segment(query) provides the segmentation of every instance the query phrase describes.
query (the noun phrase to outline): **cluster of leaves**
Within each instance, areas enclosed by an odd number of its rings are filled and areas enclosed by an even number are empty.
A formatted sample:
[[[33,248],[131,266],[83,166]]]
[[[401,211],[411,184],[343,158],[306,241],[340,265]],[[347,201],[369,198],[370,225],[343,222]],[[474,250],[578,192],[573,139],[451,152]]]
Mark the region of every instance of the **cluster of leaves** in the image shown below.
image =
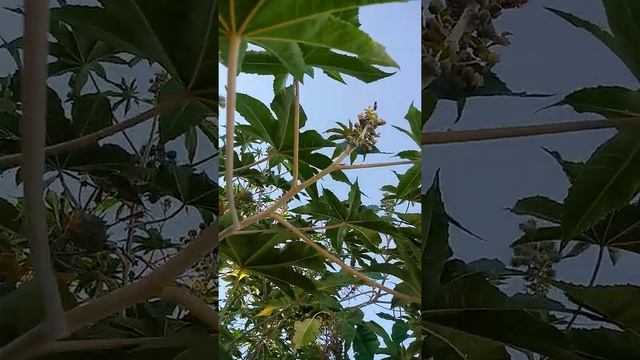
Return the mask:
[[[243,359],[373,359],[381,354],[387,359],[417,359],[420,348],[420,328],[417,305],[368,285],[328,259],[290,230],[268,217],[237,230],[233,229],[229,198],[233,194],[238,216],[247,221],[271,210],[283,196],[292,196],[277,214],[319,246],[356,271],[404,295],[420,299],[420,214],[400,211],[400,205],[416,205],[420,198],[419,150],[407,150],[396,155],[414,165],[404,174],[397,173],[397,184],[384,187],[387,213],[380,206],[364,205],[359,181],[352,181],[341,167],[331,168],[333,162],[346,152],[352,164],[368,153],[376,153],[377,127],[384,124],[373,107],[366,108],[355,123],[339,124],[328,137],[307,127],[312,120],[297,102],[296,85],[289,85],[288,78],[301,82],[311,79],[318,68],[335,81],[344,82],[343,75],[351,76],[365,82],[372,82],[390,76],[376,66],[397,66],[382,47],[361,30],[358,18],[360,6],[392,1],[386,0],[313,1],[301,2],[292,0],[266,6],[250,2],[220,3],[220,61],[229,67],[237,60],[239,73],[273,75],[273,99],[269,105],[246,93],[225,94],[229,104],[235,99],[235,109],[244,121],[237,122],[233,139],[224,138],[224,148],[233,146],[233,193],[220,196],[220,226],[223,234],[230,234],[220,242],[220,277],[228,284],[221,312],[221,357]],[[406,117],[409,126],[397,127],[419,145],[422,124],[420,111],[411,105]],[[377,315],[393,327],[385,329],[379,321],[365,320],[365,309],[372,306],[386,308]],[[301,183],[314,182],[298,189],[291,185],[295,170]],[[237,59],[230,54],[231,46],[239,38],[241,42]],[[349,189],[346,199],[341,199],[334,191],[340,187]],[[232,159],[222,158],[221,175]],[[250,44],[261,50],[248,50]]]
[[[167,237],[164,230],[172,218],[182,214],[201,222],[201,229],[213,221],[217,212],[217,183],[194,158],[198,152],[211,159],[217,152],[217,75],[207,67],[216,61],[212,24],[218,4],[207,0],[190,1],[188,5],[173,1],[126,1],[100,1],[97,7],[62,3],[51,11],[49,81],[47,112],[47,146],[59,146],[46,158],[47,220],[53,259],[66,309],[91,300],[146,276],[197,235],[191,232],[182,239]],[[39,355],[38,359],[193,359],[212,358],[217,355],[217,335],[175,304],[156,300],[129,307],[125,312],[100,321],[74,334],[72,339],[109,339],[158,338],[108,350],[87,350]],[[24,223],[22,198],[11,200],[5,193],[0,200],[0,230],[2,281],[0,303],[0,320],[3,324],[1,344],[5,345],[40,322],[43,318],[42,299],[34,285],[28,245],[22,234]],[[6,156],[20,152],[20,126],[21,116],[20,83],[23,38],[18,38],[1,45],[14,59],[17,71],[0,79],[0,162],[2,175],[15,174],[15,188],[2,190],[14,193],[22,181],[21,167]],[[177,280],[176,285],[190,289],[211,305],[217,303],[216,263],[210,256]],[[149,131],[138,127],[96,140],[84,142],[80,148],[68,151],[65,145],[109,128],[134,111],[139,113],[123,121],[136,124],[146,120],[153,125]],[[139,87],[137,74],[150,74],[149,87]],[[22,9],[8,9],[21,14]]]
[[[427,335],[423,351],[429,359],[510,359],[512,355],[508,349],[524,352],[529,358],[560,359],[633,359],[639,356],[640,340],[636,321],[640,287],[636,284],[594,285],[606,252],[614,265],[623,253],[632,256],[638,255],[638,204],[636,198],[640,189],[640,177],[637,171],[640,134],[634,128],[620,128],[615,135],[597,148],[586,162],[565,161],[558,152],[544,148],[562,168],[569,182],[568,196],[561,202],[539,194],[518,200],[510,211],[531,218],[522,224],[523,235],[513,243],[514,256],[511,268],[497,260],[482,259],[468,263],[455,259],[448,242],[450,221],[446,216],[437,176],[423,199],[423,227],[425,243],[423,250],[423,286],[427,300],[423,301],[422,324]],[[612,50],[638,79],[638,40],[634,35],[634,26],[640,22],[640,9],[634,1],[603,1],[612,34],[587,21],[560,10],[548,9],[575,26],[591,33]],[[638,90],[612,86],[600,86],[575,91],[553,106],[568,105],[578,112],[595,113],[607,118],[640,116]],[[557,263],[582,254],[591,247],[599,248],[597,262],[587,284],[579,285],[560,280],[554,269]],[[503,289],[512,277],[523,277],[527,285],[527,292],[508,296]],[[579,327],[575,325],[576,318],[585,319],[589,325]]]

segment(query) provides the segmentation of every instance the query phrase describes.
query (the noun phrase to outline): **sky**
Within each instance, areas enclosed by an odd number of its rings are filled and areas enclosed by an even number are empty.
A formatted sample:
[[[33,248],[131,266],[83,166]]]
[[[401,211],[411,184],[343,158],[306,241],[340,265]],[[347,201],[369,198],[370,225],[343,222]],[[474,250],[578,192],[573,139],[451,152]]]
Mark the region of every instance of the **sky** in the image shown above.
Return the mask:
[[[368,84],[345,75],[346,85],[329,78],[316,68],[314,79],[306,80],[301,87],[300,103],[308,117],[306,129],[314,129],[322,133],[328,129],[334,127],[336,122],[357,121],[357,115],[376,100],[378,104],[377,114],[386,121],[387,125],[378,128],[381,136],[377,145],[380,150],[391,154],[373,154],[367,156],[366,163],[400,160],[393,154],[405,150],[419,150],[418,146],[406,135],[393,128],[391,124],[408,129],[408,123],[404,118],[411,104],[420,109],[421,86],[420,69],[421,34],[420,11],[421,4],[418,0],[405,3],[395,3],[369,6],[361,8],[360,13],[361,28],[375,40],[383,45],[389,54],[399,65],[400,69],[382,69],[386,71],[397,71],[393,76]],[[351,180],[357,179],[364,194],[362,203],[378,205],[381,194],[380,188],[384,185],[397,183],[397,179],[391,170],[403,173],[409,166],[397,166],[392,169],[388,168],[356,170],[346,171]],[[237,79],[237,91],[253,96],[268,105],[273,100],[273,77],[248,74],[241,74]],[[335,193],[339,198],[346,199],[349,188],[330,180],[319,183]],[[365,310],[365,320],[374,320],[389,330],[392,323],[379,318],[374,314],[382,308],[370,307]],[[220,94],[225,94],[226,76],[226,68],[220,64],[220,73],[219,87]],[[220,124],[224,124],[226,114],[220,113]],[[221,281],[221,298],[225,296]],[[419,213],[419,207],[412,210]]]
[[[600,85],[614,85],[637,89],[638,83],[626,68],[605,46],[586,32],[575,28],[543,7],[552,7],[569,12],[608,28],[604,11],[600,0],[540,0],[529,2],[523,9],[510,11],[499,19],[499,28],[513,33],[512,44],[501,53],[501,60],[495,70],[513,91],[555,94],[552,98],[517,98],[499,97],[470,99],[460,124],[453,125],[456,112],[454,103],[442,102],[426,126],[426,130],[467,129],[546,123],[599,118],[592,114],[577,114],[569,107],[557,107],[536,113],[538,109],[556,102],[575,90]],[[517,224],[525,219],[502,209],[514,205],[519,198],[540,194],[562,201],[566,195],[568,184],[560,168],[551,157],[542,150],[542,146],[559,151],[567,160],[584,161],[603,142],[615,134],[612,129],[577,133],[471,143],[423,146],[423,184],[431,184],[436,169],[441,169],[441,186],[446,209],[452,216],[488,241],[482,242],[452,228],[451,242],[456,256],[467,261],[481,257],[496,258],[508,262],[511,254],[509,245],[521,235]],[[640,271],[633,255],[624,253],[615,267],[606,259],[596,283],[617,283],[638,282]],[[556,268],[560,279],[586,284],[595,263],[596,249],[592,249],[581,256],[564,262]]]

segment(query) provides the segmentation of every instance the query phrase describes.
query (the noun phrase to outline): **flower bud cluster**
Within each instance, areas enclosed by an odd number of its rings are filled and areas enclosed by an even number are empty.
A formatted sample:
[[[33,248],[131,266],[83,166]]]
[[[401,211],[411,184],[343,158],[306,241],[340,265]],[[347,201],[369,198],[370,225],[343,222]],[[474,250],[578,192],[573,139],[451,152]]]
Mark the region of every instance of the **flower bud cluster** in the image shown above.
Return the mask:
[[[481,73],[494,67],[499,61],[499,55],[492,49],[496,46],[506,46],[510,44],[507,32],[498,32],[493,21],[498,18],[505,9],[518,8],[525,4],[528,0],[431,0],[423,13],[423,24],[422,43],[423,51],[423,70],[426,74],[436,77],[443,75],[451,75],[464,90],[472,90],[484,86],[485,80]],[[461,19],[466,22],[462,36],[454,42],[447,41],[448,37]],[[474,3],[477,4],[467,19],[462,17],[466,8]]]
[[[362,148],[367,151],[371,151],[377,142],[380,134],[376,132],[377,127],[387,123],[379,117],[373,107],[367,107],[364,112],[358,115],[358,123],[351,128],[351,132],[347,136],[347,141],[353,146]]]

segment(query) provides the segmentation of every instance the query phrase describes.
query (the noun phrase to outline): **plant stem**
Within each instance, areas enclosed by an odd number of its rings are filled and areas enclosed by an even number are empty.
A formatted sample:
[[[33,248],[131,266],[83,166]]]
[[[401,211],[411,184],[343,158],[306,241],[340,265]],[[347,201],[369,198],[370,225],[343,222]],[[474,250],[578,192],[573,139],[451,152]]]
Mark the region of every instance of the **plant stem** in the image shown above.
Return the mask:
[[[300,119],[299,121],[300,113],[300,98],[299,81],[294,79],[295,91],[294,114],[293,147],[293,178],[291,183],[292,187],[296,187],[298,184],[299,152],[299,137]]]
[[[212,307],[190,292],[186,289],[174,286],[169,286],[162,289],[161,297],[167,300],[183,306],[189,310],[195,317],[199,319],[213,330],[217,332],[219,327],[219,319],[218,314]]]
[[[447,144],[511,138],[521,137],[525,137],[591,130],[631,127],[636,127],[640,126],[640,117],[626,117],[628,118],[606,119],[590,120],[536,125],[492,128],[473,130],[425,132],[422,135],[422,145]]]
[[[54,340],[64,337],[67,333],[61,300],[54,271],[52,266],[48,235],[46,209],[42,198],[44,190],[43,175],[45,171],[45,152],[48,68],[47,66],[48,44],[49,8],[48,1],[34,0],[25,0],[24,39],[24,68],[22,72],[22,88],[23,118],[21,122],[21,149],[24,160],[24,181],[25,213],[27,224],[25,231],[31,250],[36,280],[40,288],[42,298],[44,299],[45,317],[44,329],[48,340]]]
[[[260,164],[270,160],[270,159],[274,157],[274,154],[271,154],[263,158],[252,163],[238,168],[233,169],[233,172],[238,172],[243,170],[248,169],[252,167]]]
[[[605,247],[604,245],[601,245],[596,259],[596,263],[588,284],[587,287],[592,287],[595,283],[598,274],[601,268]],[[578,312],[582,310],[582,306],[579,306],[576,313],[575,312],[566,327],[565,331],[569,330],[576,320],[578,315],[577,311]]]
[[[353,165],[346,164],[342,164],[339,166],[339,170],[359,169],[368,168],[373,168],[393,166],[406,165],[412,165],[420,162],[420,160],[408,160],[404,161],[386,162],[381,163],[361,164],[351,164]]]
[[[379,289],[411,303],[421,304],[421,299],[416,297],[399,292],[379,284],[365,275],[349,266],[325,249],[310,239],[302,232],[291,224],[283,217],[274,213],[270,215],[270,216],[303,240],[306,244],[310,246],[324,257],[329,260],[339,265],[344,270],[371,286]]]
[[[228,68],[226,119],[226,135],[225,158],[225,184],[229,209],[233,223],[233,228],[239,228],[239,220],[233,192],[233,173],[234,151],[234,140],[235,136],[234,132],[235,122],[236,94],[236,77],[237,75],[239,51],[241,39],[238,35],[231,35],[229,38],[229,56],[227,70]]]
[[[101,139],[115,134],[125,129],[132,127],[169,110],[184,102],[188,97],[185,93],[162,103],[153,108],[133,117],[120,122],[92,133],[64,142],[45,147],[45,154],[49,156],[65,152],[79,149],[94,144]],[[24,157],[22,153],[7,155],[0,157],[0,165],[11,164],[16,165],[20,164],[24,161]]]

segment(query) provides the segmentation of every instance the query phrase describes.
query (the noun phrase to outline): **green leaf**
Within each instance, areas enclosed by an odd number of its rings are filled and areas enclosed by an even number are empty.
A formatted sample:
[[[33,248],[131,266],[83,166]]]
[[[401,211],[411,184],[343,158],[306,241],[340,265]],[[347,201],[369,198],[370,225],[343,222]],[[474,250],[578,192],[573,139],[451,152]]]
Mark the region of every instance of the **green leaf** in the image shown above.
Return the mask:
[[[396,63],[392,60],[381,45],[375,42],[352,22],[343,20],[336,13],[357,8],[364,5],[389,2],[391,0],[350,0],[341,2],[312,0],[303,4],[290,0],[286,0],[275,6],[263,7],[261,3],[247,2],[235,2],[233,12],[229,8],[229,4],[225,2],[220,3],[220,12],[221,16],[219,33],[225,37],[236,36],[267,50],[276,57],[296,79],[302,80],[306,65],[300,44],[310,45],[316,47],[341,50],[356,55],[360,61],[370,64],[398,67]],[[227,58],[223,51],[222,58]]]
[[[559,152],[555,151],[552,151],[548,149],[543,147],[542,149],[554,158],[556,161],[562,168],[566,176],[570,183],[573,183],[584,166],[584,163],[580,162],[576,162],[570,161],[563,159]]]
[[[341,201],[329,189],[324,189],[322,196],[312,200],[306,204],[290,210],[295,213],[309,215],[318,220],[326,220],[328,225],[342,224],[349,228],[349,233],[353,234],[354,238],[344,233],[346,230],[335,229],[326,231],[327,237],[336,238],[340,234],[342,239],[353,243],[355,239],[371,251],[377,251],[381,242],[380,233],[391,235],[398,234],[397,229],[386,219],[380,217],[371,209],[361,204],[360,199],[360,190],[358,184],[356,183],[352,185],[348,201]]]
[[[640,332],[640,310],[636,305],[640,299],[640,287],[632,285],[584,286],[554,280],[553,284],[564,292],[571,301],[607,319],[621,328],[627,330],[637,333]]]
[[[212,98],[216,91],[214,87],[217,82],[217,71],[210,71],[210,67],[217,62],[217,46],[212,24],[217,16],[217,2],[206,0],[192,0],[187,5],[171,0],[139,0],[107,1],[101,0],[101,7],[78,6],[73,5],[52,9],[52,18],[60,20],[71,25],[75,31],[86,33],[111,45],[133,54],[160,64],[174,79],[178,81],[183,89],[199,93],[203,96]]]
[[[499,342],[476,336],[460,331],[433,323],[429,322],[423,322],[423,328],[426,333],[431,335],[424,342],[425,353],[423,356],[432,356],[436,359],[449,360],[484,360],[488,359],[497,360],[509,360],[511,359],[504,346]]]
[[[597,25],[568,13],[556,9],[548,8],[547,9],[562,18],[576,27],[586,30],[599,40],[605,45],[610,48],[613,53],[625,63],[638,80],[640,77],[640,54],[637,49],[638,45],[637,40],[628,31],[632,33],[638,29],[638,9],[633,1],[625,0],[619,1],[603,0],[609,23],[614,35],[602,29]]]
[[[0,198],[0,226],[8,229],[19,234],[20,230],[20,223],[18,218],[20,213],[18,209],[11,203],[4,199]]]
[[[408,121],[410,129],[409,131],[403,128],[395,126],[393,127],[406,134],[414,140],[418,146],[421,146],[422,124],[422,120],[421,113],[412,103],[410,106],[405,118]]]
[[[623,130],[600,146],[592,155],[569,190],[568,194],[564,202],[563,229],[565,239],[571,238],[592,226],[601,219],[609,212],[620,208],[629,202],[637,192],[640,182],[640,135],[639,131]]]
[[[510,210],[519,215],[526,215],[533,216],[542,220],[548,221],[559,225],[562,221],[563,208],[561,204],[549,198],[539,195],[525,198],[518,200],[514,207]]]
[[[294,324],[294,334],[292,340],[294,350],[299,349],[309,344],[315,340],[320,333],[320,320],[313,318],[309,318],[302,321],[296,321]]]
[[[303,53],[303,58],[306,65],[310,67],[316,67],[328,72],[327,74],[340,82],[340,74],[348,75],[358,79],[366,83],[370,83],[389,76],[393,74],[384,72],[375,67],[364,62],[355,57],[336,53],[324,48],[309,46],[301,46]],[[282,76],[288,73],[287,69],[277,57],[266,51],[249,51],[244,56],[241,68],[243,72],[257,74]],[[277,88],[280,89],[285,86]]]
[[[421,128],[423,128],[427,122],[433,114],[436,108],[438,100],[438,97],[430,91],[424,90],[422,93],[422,106],[423,108],[422,115],[423,113],[421,122],[422,124]]]
[[[198,144],[198,139],[197,134],[196,127],[190,127],[185,134],[185,146],[187,150],[188,158],[190,163],[193,163],[195,157]]]
[[[261,233],[257,235],[247,235],[233,236],[221,243],[220,248],[221,254],[235,263],[245,272],[251,272],[260,274],[270,279],[299,287],[312,292],[316,287],[313,281],[299,272],[295,267],[301,267],[319,271],[324,270],[324,260],[316,251],[300,241],[282,243],[288,240],[297,240],[298,236],[285,230],[274,233]]]
[[[568,334],[569,340],[574,351],[589,360],[634,360],[640,358],[640,341],[637,335],[631,332],[624,332],[603,328],[597,328],[595,329],[571,329]]]
[[[355,353],[355,360],[373,360],[375,355],[377,352],[380,345],[378,338],[375,333],[366,323],[361,323],[356,326],[355,336],[353,342],[353,349]]]
[[[76,135],[79,136],[94,132],[112,125],[113,117],[110,103],[106,96],[99,94],[87,94],[75,99],[72,108],[72,126]]]
[[[533,94],[525,92],[515,92],[509,89],[505,83],[494,73],[478,66],[472,66],[484,79],[484,85],[480,88],[471,90],[465,89],[458,79],[451,75],[442,75],[435,79],[426,89],[438,99],[456,101],[458,104],[458,113],[456,123],[460,120],[466,99],[472,97],[500,96],[521,97],[547,97],[552,95],[542,94]]]
[[[159,127],[160,139],[159,144],[162,145],[170,141],[175,139],[186,132],[191,128],[206,122],[206,118],[216,115],[211,110],[207,104],[197,99],[184,102],[175,108],[162,113],[159,117]],[[170,99],[181,91],[178,83],[174,81],[170,81],[162,88],[159,97],[160,102]]]
[[[440,277],[444,267],[445,262],[452,256],[452,251],[449,245],[449,222],[447,218],[443,203],[439,185],[439,171],[435,177],[431,186],[425,195],[423,195],[422,224],[423,244],[421,265],[422,263],[423,279],[422,285],[423,293],[422,308],[425,309],[433,305],[440,281]]]
[[[491,347],[491,342],[528,350],[554,358],[581,360],[582,358],[571,353],[568,341],[560,330],[543,320],[540,313],[550,310],[550,303],[533,299],[526,299],[519,297],[510,298],[488,282],[478,277],[456,277],[451,283],[443,284],[437,289],[435,300],[430,308],[422,311],[423,326],[439,334],[440,338],[461,346],[479,341],[476,337],[482,338],[482,348],[493,351],[498,350]],[[447,331],[451,331],[452,338],[446,338]]]
[[[596,113],[608,118],[627,117],[635,117],[640,116],[640,91],[636,91],[616,86],[601,86],[592,88],[585,88],[574,92],[568,95],[562,100],[543,109],[549,108],[555,106],[568,105],[572,106],[575,111],[581,113]]]
[[[411,198],[411,194],[415,194],[419,189],[422,182],[421,173],[421,166],[419,163],[414,165],[405,172],[406,173],[399,176],[399,183],[396,189],[396,196],[399,198]]]

